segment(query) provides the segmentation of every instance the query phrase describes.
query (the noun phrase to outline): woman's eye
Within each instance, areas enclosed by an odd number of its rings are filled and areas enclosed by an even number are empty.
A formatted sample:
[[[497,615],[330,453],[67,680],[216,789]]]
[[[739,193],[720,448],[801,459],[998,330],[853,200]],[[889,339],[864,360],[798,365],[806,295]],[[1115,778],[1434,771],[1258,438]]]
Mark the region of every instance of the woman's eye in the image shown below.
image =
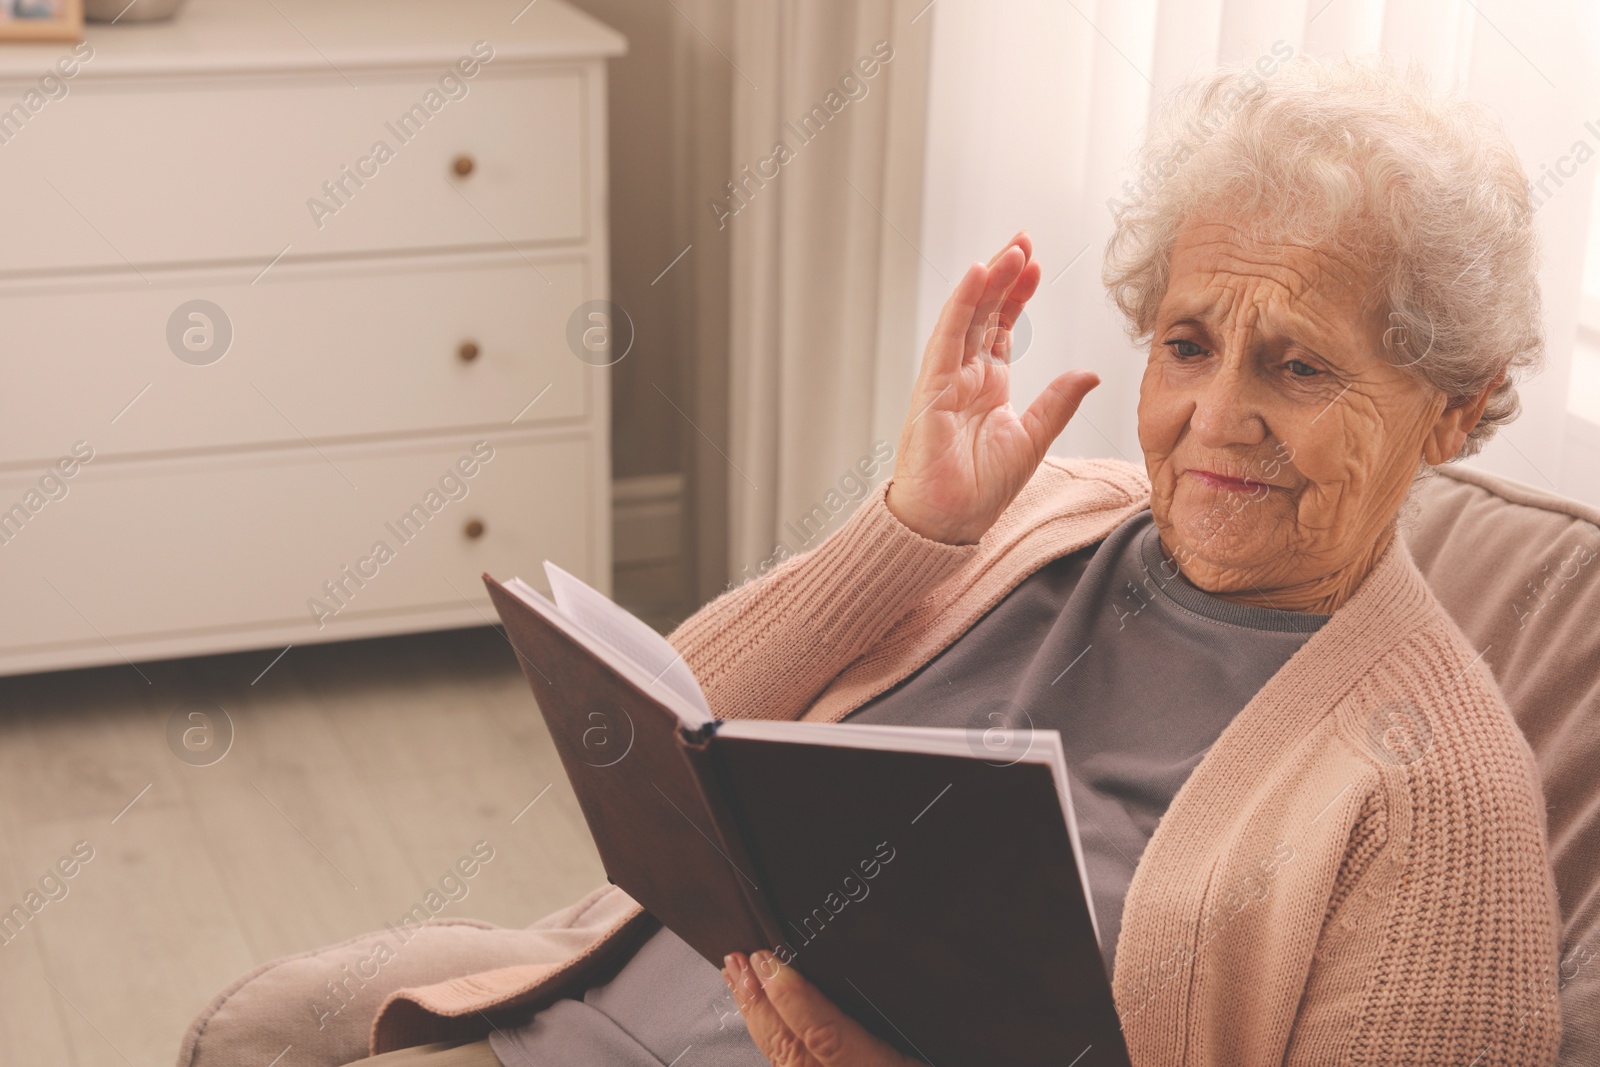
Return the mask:
[[[1293,375],[1300,377],[1310,377],[1320,373],[1317,368],[1298,360],[1290,360],[1287,365]]]
[[[1204,354],[1204,348],[1191,340],[1179,339],[1162,343],[1167,347],[1172,350],[1177,357],[1181,359],[1192,358]]]

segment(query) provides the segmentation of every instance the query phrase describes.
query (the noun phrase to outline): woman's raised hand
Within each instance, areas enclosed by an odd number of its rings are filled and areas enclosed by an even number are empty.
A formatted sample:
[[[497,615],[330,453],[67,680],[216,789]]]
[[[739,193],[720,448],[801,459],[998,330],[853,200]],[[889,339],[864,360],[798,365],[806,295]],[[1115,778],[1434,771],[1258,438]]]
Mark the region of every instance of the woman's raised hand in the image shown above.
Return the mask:
[[[890,510],[905,526],[929,539],[951,544],[976,544],[1025,485],[1086,394],[1100,382],[1090,371],[1070,371],[1056,377],[1020,417],[1009,404],[1011,328],[1040,281],[1042,268],[1031,258],[1032,244],[1025,231],[1016,236],[986,265],[972,264],[950,295],[928,342],[900,439],[894,476],[885,500]]]

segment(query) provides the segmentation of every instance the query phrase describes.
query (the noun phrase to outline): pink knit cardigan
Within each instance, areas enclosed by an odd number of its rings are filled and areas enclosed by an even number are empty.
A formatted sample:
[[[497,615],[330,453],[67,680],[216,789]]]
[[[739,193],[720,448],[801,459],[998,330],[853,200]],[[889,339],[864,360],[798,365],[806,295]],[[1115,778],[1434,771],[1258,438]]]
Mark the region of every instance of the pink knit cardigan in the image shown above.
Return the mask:
[[[1546,858],[1543,805],[1533,760],[1480,656],[1442,611],[1397,538],[1356,592],[1239,713],[1182,787],[1149,843],[1128,890],[1115,967],[1114,994],[1135,1065],[1399,1064],[1551,1064],[1559,1044],[1557,901]],[[950,546],[921,539],[888,512],[881,487],[823,544],[707,605],[671,634],[719,716],[836,721],[918,669],[1044,563],[1099,540],[1149,502],[1143,471],[1120,462],[1048,459],[978,546]],[[562,950],[528,964],[392,994],[373,1025],[374,1052],[471,1032],[576,988],[639,933],[641,912],[619,889],[607,888],[561,916]]]

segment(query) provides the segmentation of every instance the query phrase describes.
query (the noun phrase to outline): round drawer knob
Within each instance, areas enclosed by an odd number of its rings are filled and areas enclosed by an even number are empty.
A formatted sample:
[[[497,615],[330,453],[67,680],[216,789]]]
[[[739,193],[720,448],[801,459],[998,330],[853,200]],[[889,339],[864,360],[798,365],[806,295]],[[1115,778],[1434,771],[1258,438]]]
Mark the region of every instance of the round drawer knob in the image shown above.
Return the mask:
[[[454,158],[452,168],[455,174],[462,177],[470,175],[475,168],[475,162],[472,156],[468,154],[460,154]]]
[[[480,353],[479,347],[477,343],[472,341],[464,341],[459,345],[457,354],[459,359],[464,362],[471,362],[477,359]]]
[[[464,531],[465,536],[469,539],[475,540],[481,538],[485,532],[485,524],[480,520],[475,518],[470,520],[465,524]]]

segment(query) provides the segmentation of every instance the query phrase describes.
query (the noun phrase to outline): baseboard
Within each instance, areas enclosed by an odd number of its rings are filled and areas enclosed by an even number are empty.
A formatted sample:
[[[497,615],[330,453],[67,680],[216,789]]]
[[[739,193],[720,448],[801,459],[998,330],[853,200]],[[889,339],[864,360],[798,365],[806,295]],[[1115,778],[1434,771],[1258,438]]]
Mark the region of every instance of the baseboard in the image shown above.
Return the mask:
[[[667,562],[683,559],[684,475],[679,472],[612,480],[613,524],[613,562],[618,567]]]

